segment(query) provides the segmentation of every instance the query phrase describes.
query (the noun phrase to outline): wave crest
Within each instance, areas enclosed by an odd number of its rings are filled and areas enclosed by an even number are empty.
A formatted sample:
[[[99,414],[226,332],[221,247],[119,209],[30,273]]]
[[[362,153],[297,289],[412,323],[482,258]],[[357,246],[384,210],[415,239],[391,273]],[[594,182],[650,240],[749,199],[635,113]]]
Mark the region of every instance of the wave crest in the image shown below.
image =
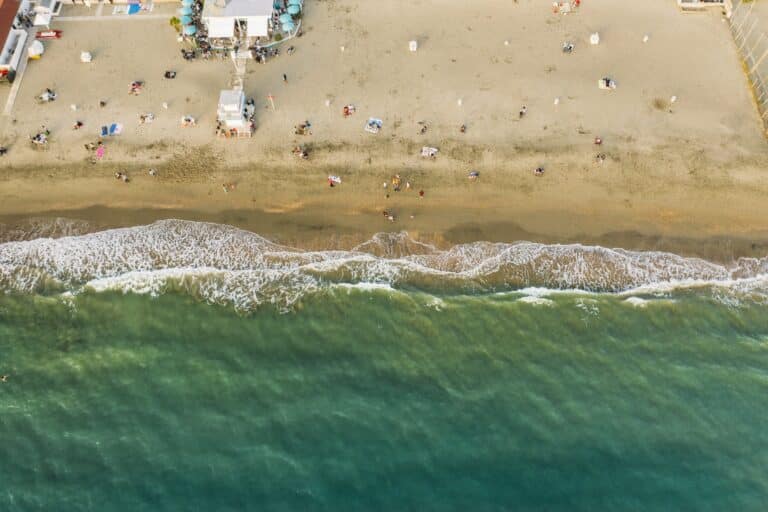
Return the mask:
[[[445,251],[412,239],[405,233],[380,233],[349,251],[304,251],[276,244],[254,233],[224,225],[166,219],[147,225],[53,239],[45,238],[0,244],[0,290],[32,293],[59,289],[75,291],[82,288],[158,294],[177,289],[213,303],[230,304],[245,311],[266,303],[289,307],[306,295],[334,285],[369,283],[451,293],[508,291],[529,288],[580,290],[592,292],[626,292],[651,293],[689,286],[709,286],[748,293],[751,299],[768,299],[768,258],[743,258],[728,266],[663,252],[643,252],[578,245],[550,245],[527,242],[505,243],[480,242],[457,245]]]

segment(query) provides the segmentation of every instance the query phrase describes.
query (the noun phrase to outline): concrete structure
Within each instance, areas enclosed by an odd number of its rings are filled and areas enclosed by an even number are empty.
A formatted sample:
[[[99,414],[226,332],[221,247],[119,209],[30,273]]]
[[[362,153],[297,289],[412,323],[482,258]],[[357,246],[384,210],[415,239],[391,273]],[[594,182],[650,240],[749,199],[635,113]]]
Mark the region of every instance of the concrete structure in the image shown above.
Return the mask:
[[[259,37],[269,36],[270,24],[273,8],[273,0],[209,0],[205,2],[201,18],[207,27],[209,38],[225,38],[243,40]]]

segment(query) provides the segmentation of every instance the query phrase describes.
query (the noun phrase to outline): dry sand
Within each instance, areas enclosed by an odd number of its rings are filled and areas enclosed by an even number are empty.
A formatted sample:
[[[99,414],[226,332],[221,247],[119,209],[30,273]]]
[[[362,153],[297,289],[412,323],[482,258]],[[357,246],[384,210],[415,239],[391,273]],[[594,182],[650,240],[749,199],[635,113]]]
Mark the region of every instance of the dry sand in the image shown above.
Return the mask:
[[[684,252],[705,252],[683,239],[711,239],[719,258],[759,252],[767,236],[768,154],[752,99],[728,29],[718,12],[681,15],[672,1],[617,2],[613,0],[585,0],[577,14],[553,15],[549,3],[537,0],[499,1],[308,0],[303,37],[290,42],[297,49],[262,66],[250,61],[244,88],[258,102],[257,131],[251,140],[218,140],[213,137],[218,90],[229,87],[234,69],[230,61],[184,62],[167,19],[59,21],[66,37],[50,43],[44,59],[29,65],[13,117],[0,119],[1,142],[11,145],[0,181],[0,214],[10,226],[26,215],[78,216],[99,225],[124,225],[164,217],[207,219],[245,226],[286,242],[338,245],[380,230],[402,230],[447,243],[473,239],[579,241],[647,248],[669,248],[672,239]],[[107,140],[107,158],[90,165],[83,144],[94,140],[99,126],[109,122],[124,123],[124,134]],[[34,151],[25,140],[44,123],[54,132],[49,151]],[[398,172],[414,189],[387,195],[381,184]],[[33,96],[46,87],[55,87],[61,98],[51,105],[36,105]],[[383,132],[372,136],[361,129],[368,115],[384,119]],[[310,145],[311,160],[299,163],[289,152],[295,143]],[[417,155],[422,144],[441,148],[437,161],[424,161]],[[312,136],[294,137],[293,126],[307,119],[313,122]],[[619,87],[611,93],[597,89],[598,78],[614,77]],[[148,84],[142,96],[128,96],[129,82],[139,79]],[[183,113],[198,117],[199,126],[182,130],[177,123]],[[331,190],[324,181],[329,173],[341,175],[345,183]],[[345,120],[339,111],[346,102],[357,105],[357,114]],[[126,185],[113,179],[115,170],[127,170],[133,180]],[[139,126],[139,113],[154,112],[154,124]],[[81,49],[95,53],[92,65],[78,62]],[[560,52],[565,39],[577,45],[571,56]],[[482,173],[479,181],[471,184],[465,177],[470,168]],[[601,45],[589,46],[589,33],[600,32]],[[175,81],[161,79],[166,68],[179,72]],[[395,224],[384,220],[383,209],[398,215]],[[419,41],[419,52],[407,52],[410,39]],[[274,94],[277,110],[268,109],[267,94]],[[69,129],[76,119],[86,124],[80,132]],[[236,183],[236,189],[224,194],[222,183]],[[598,149],[591,142],[597,134],[606,142]],[[427,134],[419,134],[419,120],[428,122]],[[531,175],[537,165],[547,169],[542,177]],[[159,169],[156,179],[145,174],[149,166]],[[608,157],[601,165],[593,160],[599,151]],[[529,114],[517,119],[522,104]]]

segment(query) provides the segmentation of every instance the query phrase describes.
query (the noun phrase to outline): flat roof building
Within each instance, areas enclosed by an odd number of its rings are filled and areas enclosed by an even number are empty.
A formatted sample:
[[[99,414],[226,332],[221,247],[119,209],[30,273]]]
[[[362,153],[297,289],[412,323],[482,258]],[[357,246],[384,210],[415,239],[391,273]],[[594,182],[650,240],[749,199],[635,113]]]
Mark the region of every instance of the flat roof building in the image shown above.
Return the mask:
[[[248,38],[265,37],[269,35],[269,25],[273,10],[273,0],[209,0],[205,2],[201,17],[207,28],[209,38]]]

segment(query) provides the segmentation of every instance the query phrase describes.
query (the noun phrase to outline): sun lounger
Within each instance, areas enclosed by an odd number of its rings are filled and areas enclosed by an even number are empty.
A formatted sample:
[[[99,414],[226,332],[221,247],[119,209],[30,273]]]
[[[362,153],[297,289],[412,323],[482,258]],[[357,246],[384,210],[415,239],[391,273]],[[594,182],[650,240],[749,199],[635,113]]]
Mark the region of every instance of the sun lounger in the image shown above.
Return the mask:
[[[616,82],[613,80],[609,78],[603,78],[598,81],[598,88],[604,90],[611,90],[616,89]]]
[[[424,146],[426,147],[422,147],[421,152],[421,156],[427,158],[433,158],[437,156],[438,150],[437,148],[429,147]]]
[[[383,121],[381,119],[373,118],[369,118],[367,122],[365,127],[365,131],[375,134],[379,133],[379,132],[383,125]]]

